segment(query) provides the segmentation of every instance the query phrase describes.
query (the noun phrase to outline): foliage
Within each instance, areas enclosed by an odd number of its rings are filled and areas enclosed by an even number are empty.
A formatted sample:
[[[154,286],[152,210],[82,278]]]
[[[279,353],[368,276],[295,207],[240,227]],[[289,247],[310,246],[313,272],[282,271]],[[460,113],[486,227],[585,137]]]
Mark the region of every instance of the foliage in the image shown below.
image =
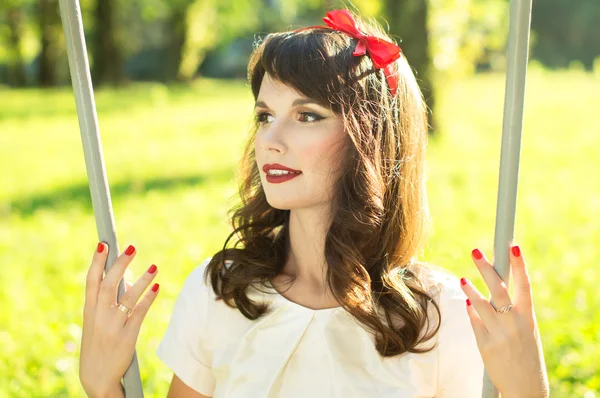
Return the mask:
[[[213,50],[227,48],[232,41],[244,40],[244,46],[249,47],[248,37],[266,32],[319,23],[324,10],[346,6],[359,10],[364,16],[376,18],[384,23],[388,22],[381,0],[236,0],[224,2],[215,0],[132,0],[116,2],[116,39],[125,57],[127,76],[135,80],[187,80],[194,76],[205,59],[211,56]],[[464,76],[479,70],[503,70],[505,66],[504,55],[508,30],[509,0],[429,0],[430,55],[438,75],[436,80],[445,81],[450,76]],[[566,68],[575,59],[588,70],[592,70],[595,58],[600,56],[598,44],[600,37],[600,3],[596,0],[580,0],[576,6],[562,0],[533,1],[532,36],[532,57],[549,66]],[[0,84],[9,81],[8,75],[17,69],[26,74],[30,85],[37,83],[36,69],[40,64],[35,60],[40,54],[40,31],[37,21],[41,0],[5,0],[0,3]],[[68,83],[63,37],[54,31],[50,36],[57,42],[49,46],[60,59],[53,61],[58,71],[57,76],[62,83]],[[98,0],[80,0],[89,47],[98,30],[92,13]],[[17,29],[21,37],[16,49],[11,43],[11,24],[7,23],[9,11],[15,9],[21,14]],[[226,54],[230,63],[245,56],[237,47]],[[90,64],[94,66],[94,56],[90,53]],[[45,0],[56,4],[58,0]]]
[[[478,65],[485,65],[489,68],[502,69],[504,65],[495,61],[493,56],[501,58],[504,51],[508,33],[508,2],[504,0],[431,0],[430,20],[429,24],[431,40],[431,52],[435,69],[445,77],[449,75],[467,75],[473,73]]]
[[[71,90],[0,90],[0,261],[0,347],[0,395],[4,397],[83,397],[78,378],[78,361],[85,277],[97,238]],[[139,251],[128,280],[134,280],[152,263],[158,264],[161,292],[143,325],[137,348],[146,396],[165,396],[172,373],[155,357],[155,349],[167,326],[174,300],[191,269],[220,248],[230,229],[225,222],[228,199],[236,192],[234,177],[243,138],[251,122],[252,96],[243,82],[200,80],[188,87],[141,83],[121,90],[100,90],[96,98],[120,249],[132,242]],[[600,180],[588,176],[600,167],[596,149],[600,144],[593,112],[600,107],[596,77],[579,72],[553,73],[534,68],[529,73],[515,239],[523,247],[533,282],[536,306],[554,398],[600,394],[600,329],[597,256],[600,237],[597,221],[600,217]],[[435,230],[423,258],[472,279],[482,291],[486,289],[469,256],[473,246],[492,253],[504,85],[504,75],[489,74],[452,82],[439,95],[440,140],[431,140],[428,151],[429,171],[428,192]]]
[[[175,1],[161,0],[135,0],[124,5],[124,18],[135,26],[138,34],[129,47],[132,54],[153,47],[165,48],[167,57],[175,58],[180,55],[167,52],[173,41],[174,35],[181,35],[183,40],[181,58],[175,67],[174,75],[184,80],[192,78],[208,51],[214,48],[250,31],[257,26],[259,15],[253,11],[256,7],[257,0],[238,0],[234,2],[222,2],[215,0],[179,0]]]
[[[532,28],[535,34],[535,44],[531,55],[546,65],[553,67],[568,67],[573,60],[580,61],[587,70],[592,70],[595,58],[600,57],[600,2],[596,0],[580,0],[572,2],[561,0],[533,1]]]

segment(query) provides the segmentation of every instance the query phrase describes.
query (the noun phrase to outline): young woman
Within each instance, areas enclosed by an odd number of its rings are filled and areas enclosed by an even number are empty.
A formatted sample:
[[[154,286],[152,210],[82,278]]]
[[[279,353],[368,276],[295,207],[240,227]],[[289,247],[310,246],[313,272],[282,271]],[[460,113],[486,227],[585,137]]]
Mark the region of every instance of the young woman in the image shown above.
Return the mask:
[[[247,72],[255,101],[256,122],[241,162],[240,205],[233,209],[231,220],[234,229],[223,249],[191,271],[176,302],[170,323],[156,354],[174,371],[169,397],[261,398],[330,397],[481,397],[483,364],[504,397],[543,397],[547,392],[547,382],[524,261],[517,246],[512,253],[517,299],[512,303],[506,288],[482,253],[475,249],[472,255],[490,290],[498,311],[466,279],[460,281],[442,268],[416,260],[427,237],[429,221],[425,183],[426,107],[412,71],[400,50],[378,25],[364,22],[346,10],[327,12],[326,25],[269,35],[254,49]],[[158,284],[137,302],[156,275],[155,265],[116,303],[116,286],[136,252],[132,245],[120,256],[104,279],[103,270],[108,248],[101,242],[91,264],[86,291],[80,374],[83,387],[91,397],[122,396],[120,380],[129,364],[140,326],[158,291]]]

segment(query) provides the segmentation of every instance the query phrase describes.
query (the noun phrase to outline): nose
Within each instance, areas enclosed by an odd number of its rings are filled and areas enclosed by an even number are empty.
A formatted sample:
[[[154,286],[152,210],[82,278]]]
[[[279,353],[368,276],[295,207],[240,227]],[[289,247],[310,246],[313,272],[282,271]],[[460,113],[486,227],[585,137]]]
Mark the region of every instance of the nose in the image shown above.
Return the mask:
[[[286,151],[287,146],[285,142],[284,132],[285,128],[283,120],[277,121],[270,124],[262,126],[257,137],[257,140],[260,140],[260,146],[263,150],[268,151],[276,151],[282,153]]]

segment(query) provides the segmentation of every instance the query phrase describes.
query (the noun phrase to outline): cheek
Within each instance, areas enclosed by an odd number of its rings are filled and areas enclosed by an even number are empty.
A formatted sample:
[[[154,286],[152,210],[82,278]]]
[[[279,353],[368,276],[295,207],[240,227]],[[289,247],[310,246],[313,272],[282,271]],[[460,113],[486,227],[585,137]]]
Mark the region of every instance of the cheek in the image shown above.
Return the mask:
[[[331,171],[331,169],[337,166],[343,155],[343,142],[341,137],[337,136],[326,140],[321,140],[317,142],[309,142],[304,145],[302,153],[303,155],[303,159],[308,164],[313,165],[314,169]]]
[[[255,158],[258,163],[261,163],[261,161],[263,154],[262,145],[262,141],[260,135],[257,134],[254,139],[254,148]]]

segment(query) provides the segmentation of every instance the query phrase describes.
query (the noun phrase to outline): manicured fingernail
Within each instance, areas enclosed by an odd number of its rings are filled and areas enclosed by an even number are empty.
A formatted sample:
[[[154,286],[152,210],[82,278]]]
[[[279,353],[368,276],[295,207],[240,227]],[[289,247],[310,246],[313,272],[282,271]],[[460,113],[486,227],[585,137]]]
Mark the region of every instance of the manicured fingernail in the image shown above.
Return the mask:
[[[461,277],[460,283],[461,281],[461,285],[466,285],[467,283],[467,279],[463,277],[462,279]]]
[[[467,297],[466,302],[467,306],[470,306],[471,304],[470,298],[469,300]]]
[[[159,284],[157,283],[155,283],[152,288],[153,293],[154,292],[157,292],[159,288]]]
[[[103,252],[105,247],[104,247],[103,243],[99,242],[97,247],[97,251],[98,253],[102,253]]]
[[[520,247],[517,245],[516,245],[512,247],[512,252],[515,257],[519,257],[521,254]]]
[[[483,256],[482,252],[478,249],[474,249],[472,252],[473,257],[478,260],[482,259],[483,257]]]
[[[135,250],[135,247],[133,245],[129,245],[125,252],[126,255],[132,255]]]
[[[154,274],[156,272],[157,268],[157,266],[153,264],[152,264],[147,271],[150,274]]]

